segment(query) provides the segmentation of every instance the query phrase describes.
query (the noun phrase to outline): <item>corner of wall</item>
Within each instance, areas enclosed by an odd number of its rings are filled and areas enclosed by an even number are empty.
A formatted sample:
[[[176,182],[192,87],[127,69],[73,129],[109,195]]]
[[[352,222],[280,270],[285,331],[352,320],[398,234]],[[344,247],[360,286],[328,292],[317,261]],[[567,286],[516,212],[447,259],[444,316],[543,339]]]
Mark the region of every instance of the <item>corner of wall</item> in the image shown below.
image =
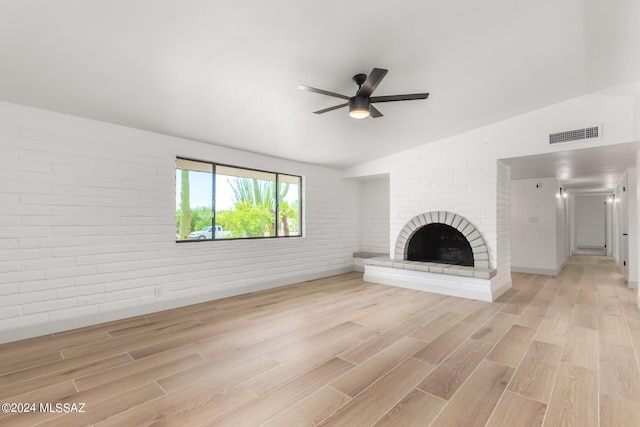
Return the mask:
[[[508,273],[510,278],[511,268],[511,171],[509,165],[499,160],[497,162],[497,194],[496,209],[497,213],[496,217],[497,225],[497,251],[496,268],[499,273],[503,271]]]

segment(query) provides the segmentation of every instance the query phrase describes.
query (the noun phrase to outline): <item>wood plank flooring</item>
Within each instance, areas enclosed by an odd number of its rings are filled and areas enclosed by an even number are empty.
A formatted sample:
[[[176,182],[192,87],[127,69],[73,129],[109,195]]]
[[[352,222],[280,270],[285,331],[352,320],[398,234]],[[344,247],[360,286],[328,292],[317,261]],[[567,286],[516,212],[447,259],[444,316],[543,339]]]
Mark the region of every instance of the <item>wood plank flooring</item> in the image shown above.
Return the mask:
[[[84,413],[33,412],[29,413],[0,413],[1,426],[282,426],[537,426],[640,426],[640,318],[635,291],[628,289],[611,258],[576,254],[557,277],[512,273],[513,288],[492,304],[363,282],[361,273],[346,274],[46,336],[0,346],[0,402],[64,403],[84,403]]]

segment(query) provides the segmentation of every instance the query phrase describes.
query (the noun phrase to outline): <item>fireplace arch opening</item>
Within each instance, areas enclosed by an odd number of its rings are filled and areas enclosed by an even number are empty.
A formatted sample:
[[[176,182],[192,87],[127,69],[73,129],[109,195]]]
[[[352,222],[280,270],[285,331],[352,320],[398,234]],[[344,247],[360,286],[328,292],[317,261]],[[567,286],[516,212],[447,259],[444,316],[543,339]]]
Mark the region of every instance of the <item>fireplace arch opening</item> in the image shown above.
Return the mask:
[[[441,223],[430,223],[418,229],[411,237],[407,246],[407,260],[415,261],[439,263],[474,267],[474,256],[472,248],[465,235],[455,228],[449,225]]]
[[[489,255],[489,251],[486,242],[477,228],[470,222],[463,217],[454,213],[443,211],[433,211],[420,214],[410,219],[400,231],[395,244],[393,259],[395,261],[404,261],[409,260],[407,256],[409,241],[418,230],[423,227],[430,224],[444,224],[452,227],[464,235],[472,249],[473,257],[472,268],[490,268]]]

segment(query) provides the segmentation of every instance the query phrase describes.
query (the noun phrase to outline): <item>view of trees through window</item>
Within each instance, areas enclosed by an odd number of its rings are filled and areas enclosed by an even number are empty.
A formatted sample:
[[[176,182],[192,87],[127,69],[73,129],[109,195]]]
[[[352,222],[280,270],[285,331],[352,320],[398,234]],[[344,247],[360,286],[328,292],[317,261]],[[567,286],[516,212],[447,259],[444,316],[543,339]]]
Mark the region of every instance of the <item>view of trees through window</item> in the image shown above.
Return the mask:
[[[176,241],[276,237],[301,236],[301,177],[297,176],[226,166],[177,158],[176,163]]]

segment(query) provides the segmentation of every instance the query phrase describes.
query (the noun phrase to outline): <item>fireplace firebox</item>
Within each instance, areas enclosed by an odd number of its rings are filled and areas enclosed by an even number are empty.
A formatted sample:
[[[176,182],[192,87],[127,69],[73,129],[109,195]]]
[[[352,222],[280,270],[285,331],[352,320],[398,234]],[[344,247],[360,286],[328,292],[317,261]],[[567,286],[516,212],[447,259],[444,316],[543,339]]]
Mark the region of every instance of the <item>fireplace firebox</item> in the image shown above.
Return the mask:
[[[449,225],[441,223],[432,223],[419,228],[411,237],[408,243],[407,252],[407,260],[413,261],[432,262],[438,263],[474,267],[474,257],[472,248],[466,237],[459,231],[455,228]]]
[[[424,262],[424,263],[457,265],[467,268],[490,268],[489,251],[484,239],[477,228],[463,217],[454,213],[443,211],[433,211],[414,216],[400,231],[394,247],[393,261]],[[414,238],[419,239],[410,246],[410,241]]]

